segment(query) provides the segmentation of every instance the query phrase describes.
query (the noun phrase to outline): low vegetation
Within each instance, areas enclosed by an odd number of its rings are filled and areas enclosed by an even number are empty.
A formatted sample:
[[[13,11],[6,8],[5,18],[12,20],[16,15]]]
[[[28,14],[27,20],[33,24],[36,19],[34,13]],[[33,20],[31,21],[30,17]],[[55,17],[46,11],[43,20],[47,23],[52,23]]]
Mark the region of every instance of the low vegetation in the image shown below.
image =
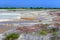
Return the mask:
[[[46,35],[48,32],[45,30],[43,30],[38,32],[40,33],[38,34],[42,35]]]
[[[19,36],[19,34],[14,33],[10,33],[12,34],[7,35],[5,39],[6,40],[14,40],[18,38]]]

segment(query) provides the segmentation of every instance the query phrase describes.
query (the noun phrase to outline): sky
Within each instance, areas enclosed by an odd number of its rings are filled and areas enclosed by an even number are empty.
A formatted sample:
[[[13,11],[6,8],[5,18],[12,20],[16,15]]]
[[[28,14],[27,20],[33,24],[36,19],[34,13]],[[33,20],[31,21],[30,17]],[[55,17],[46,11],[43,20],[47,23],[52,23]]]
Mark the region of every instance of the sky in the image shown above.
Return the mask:
[[[0,7],[51,7],[60,8],[60,0],[0,0]]]

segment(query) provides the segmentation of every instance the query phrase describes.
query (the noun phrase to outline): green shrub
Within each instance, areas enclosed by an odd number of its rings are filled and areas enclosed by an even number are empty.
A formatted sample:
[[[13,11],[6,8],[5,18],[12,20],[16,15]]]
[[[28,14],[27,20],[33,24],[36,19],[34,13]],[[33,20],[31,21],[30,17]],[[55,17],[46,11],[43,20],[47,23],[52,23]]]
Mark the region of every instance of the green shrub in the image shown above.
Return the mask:
[[[57,32],[58,30],[58,28],[54,28],[50,29],[52,32]]]
[[[39,31],[39,34],[43,35],[47,35],[45,34],[49,33],[45,30],[41,30],[43,31]]]
[[[18,38],[19,36],[19,34],[14,33],[10,33],[12,34],[7,35],[5,39],[6,40],[13,40]]]

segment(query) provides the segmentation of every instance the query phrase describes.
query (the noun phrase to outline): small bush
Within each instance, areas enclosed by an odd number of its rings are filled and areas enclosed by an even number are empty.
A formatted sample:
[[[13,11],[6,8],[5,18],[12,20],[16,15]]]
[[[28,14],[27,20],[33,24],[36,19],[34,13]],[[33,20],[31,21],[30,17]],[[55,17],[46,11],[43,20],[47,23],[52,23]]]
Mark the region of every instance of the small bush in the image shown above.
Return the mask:
[[[8,35],[7,35],[5,39],[6,40],[13,40],[18,38],[19,36],[19,34],[12,33]]]

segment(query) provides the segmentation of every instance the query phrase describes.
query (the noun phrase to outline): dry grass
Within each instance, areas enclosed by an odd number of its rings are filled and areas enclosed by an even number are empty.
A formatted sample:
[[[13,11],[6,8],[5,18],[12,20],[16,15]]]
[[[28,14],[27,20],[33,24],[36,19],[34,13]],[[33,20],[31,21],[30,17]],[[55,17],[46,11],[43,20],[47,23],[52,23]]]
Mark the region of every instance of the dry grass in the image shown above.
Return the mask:
[[[10,29],[11,28],[0,28],[0,33],[2,33]]]

